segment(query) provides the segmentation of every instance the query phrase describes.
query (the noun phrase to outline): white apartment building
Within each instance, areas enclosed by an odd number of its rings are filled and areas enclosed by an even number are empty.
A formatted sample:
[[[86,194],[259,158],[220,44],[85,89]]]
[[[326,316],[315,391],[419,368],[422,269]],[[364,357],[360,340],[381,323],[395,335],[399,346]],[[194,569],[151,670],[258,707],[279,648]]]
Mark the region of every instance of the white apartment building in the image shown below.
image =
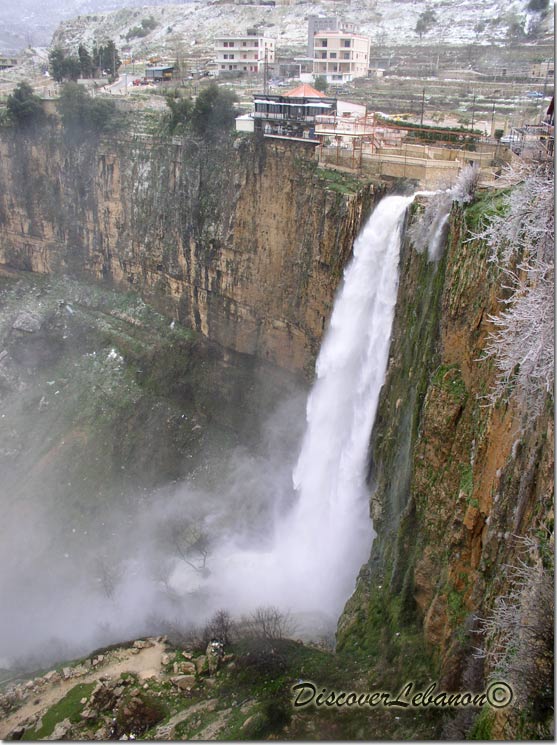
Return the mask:
[[[248,32],[245,36],[225,36],[216,38],[215,45],[217,72],[221,74],[226,72],[257,73],[263,70],[265,63],[275,63],[275,39]]]
[[[314,77],[324,76],[329,83],[342,83],[349,82],[355,78],[368,76],[370,42],[368,37],[356,34],[337,31],[322,31],[315,34],[314,39],[314,52],[313,73]]]

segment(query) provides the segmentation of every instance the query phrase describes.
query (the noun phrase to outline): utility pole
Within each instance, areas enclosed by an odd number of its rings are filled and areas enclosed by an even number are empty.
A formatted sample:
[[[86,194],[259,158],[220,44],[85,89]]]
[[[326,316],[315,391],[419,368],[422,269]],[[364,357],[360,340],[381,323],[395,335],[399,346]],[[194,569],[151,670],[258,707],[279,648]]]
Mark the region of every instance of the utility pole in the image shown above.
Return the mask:
[[[494,128],[495,108],[495,102],[493,102],[492,114],[491,123],[491,133],[490,133],[493,138],[494,135]]]
[[[265,47],[264,54],[264,93],[268,93],[268,49],[269,48]]]
[[[420,126],[423,126],[424,113],[425,97],[425,88],[423,88],[422,93],[421,115],[420,122]]]

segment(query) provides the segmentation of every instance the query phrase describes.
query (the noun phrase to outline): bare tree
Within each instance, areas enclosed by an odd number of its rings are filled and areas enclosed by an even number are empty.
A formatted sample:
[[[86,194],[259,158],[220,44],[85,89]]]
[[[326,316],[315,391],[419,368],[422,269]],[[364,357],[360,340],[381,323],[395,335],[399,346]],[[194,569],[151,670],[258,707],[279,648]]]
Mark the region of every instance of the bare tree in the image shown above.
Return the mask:
[[[284,613],[274,606],[262,606],[257,608],[245,622],[245,626],[249,635],[255,638],[263,639],[269,641],[273,641],[285,638],[292,634],[294,630],[294,626],[290,614]]]
[[[230,644],[233,627],[233,621],[229,612],[223,609],[219,609],[210,619],[206,627],[207,632],[209,637],[216,638],[223,642],[226,645]]]
[[[490,317],[496,329],[489,335],[485,354],[496,361],[497,379],[489,400],[493,403],[502,396],[509,397],[513,391],[522,405],[526,423],[533,421],[543,409],[546,396],[553,388],[554,378],[554,261],[553,254],[555,237],[553,199],[553,177],[548,168],[530,165],[508,170],[506,177],[513,188],[503,201],[502,210],[491,218],[488,225],[476,237],[486,241],[491,251],[491,261],[497,265],[507,278],[507,283],[503,288],[511,294],[501,302],[505,309],[499,315]]]
[[[505,567],[509,588],[506,594],[497,598],[492,611],[487,617],[480,619],[479,631],[484,637],[483,648],[477,651],[478,656],[484,657],[491,668],[491,677],[504,676],[512,685],[515,695],[523,706],[534,696],[541,700],[548,699],[552,703],[554,619],[553,567],[546,567],[539,555],[539,545],[536,539],[523,537],[518,539],[521,545],[521,554],[513,565]]]
[[[210,541],[206,532],[202,529],[201,525],[188,519],[173,519],[166,527],[164,531],[164,539],[170,546],[181,560],[196,571],[204,575],[208,575],[207,561],[210,551]]]
[[[117,586],[122,580],[124,572],[121,564],[114,559],[106,556],[98,556],[95,561],[96,575],[96,580],[101,591],[108,599],[112,599],[115,594]]]

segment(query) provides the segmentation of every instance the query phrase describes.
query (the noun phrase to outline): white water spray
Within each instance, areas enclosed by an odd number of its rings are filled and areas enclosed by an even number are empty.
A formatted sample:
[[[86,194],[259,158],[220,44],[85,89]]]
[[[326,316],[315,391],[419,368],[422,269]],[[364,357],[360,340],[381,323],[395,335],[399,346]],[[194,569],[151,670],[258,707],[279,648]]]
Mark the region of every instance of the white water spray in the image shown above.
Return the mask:
[[[293,474],[294,485],[299,496],[295,505],[277,526],[272,549],[266,554],[222,547],[213,564],[211,588],[222,606],[238,611],[253,609],[254,605],[270,604],[299,613],[315,611],[336,617],[353,589],[358,570],[368,558],[373,535],[365,477],[370,436],[387,367],[391,332],[397,293],[400,244],[405,212],[413,197],[394,196],[382,199],[355,243],[353,260],[347,268],[317,362],[317,378],[307,404],[307,427],[299,459]]]

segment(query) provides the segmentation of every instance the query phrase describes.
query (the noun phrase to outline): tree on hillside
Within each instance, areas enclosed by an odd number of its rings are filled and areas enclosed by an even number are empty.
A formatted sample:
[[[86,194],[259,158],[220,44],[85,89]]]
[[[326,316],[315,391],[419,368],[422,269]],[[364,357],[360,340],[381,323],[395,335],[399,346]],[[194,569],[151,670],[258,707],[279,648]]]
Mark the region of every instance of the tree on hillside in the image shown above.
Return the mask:
[[[434,11],[428,8],[421,13],[419,17],[415,28],[415,32],[419,35],[420,40],[422,39],[423,35],[430,31],[434,27],[437,22],[437,17]]]
[[[59,48],[54,48],[49,54],[49,66],[52,77],[58,82],[66,80],[76,81],[81,76],[81,65],[79,57],[75,56],[66,56],[63,50]]]
[[[78,55],[80,64],[81,76],[83,78],[90,78],[93,76],[94,68],[92,57],[86,48],[82,43],[78,49]]]
[[[167,126],[170,134],[177,133],[183,133],[190,123],[193,106],[191,99],[180,96],[167,96],[166,101],[169,111],[167,117]]]
[[[234,104],[236,97],[232,92],[221,88],[215,83],[211,83],[208,87],[204,88],[196,98],[191,117],[193,131],[198,135],[207,139],[211,139],[228,130],[233,126],[236,115]]]
[[[64,128],[77,134],[82,133],[100,132],[108,130],[115,124],[116,116],[115,105],[113,101],[100,99],[93,99],[81,85],[70,82],[63,86],[57,106]]]
[[[533,12],[543,12],[547,10],[549,4],[549,0],[530,0],[528,4],[528,9]]]
[[[71,81],[76,81],[80,78],[81,74],[81,64],[79,58],[73,55],[65,58],[63,65],[64,75],[64,79]]]
[[[121,63],[117,47],[113,41],[109,39],[106,43],[99,46],[95,43],[93,50],[93,61],[100,71],[101,72],[106,71],[110,77],[115,77]]]
[[[318,75],[315,79],[313,86],[316,90],[324,93],[328,90],[328,85],[326,77],[322,75]]]
[[[21,128],[27,128],[43,121],[45,117],[42,105],[41,99],[33,93],[33,90],[29,84],[25,82],[21,82],[16,87],[13,93],[8,96],[7,101],[7,110],[12,121]]]
[[[50,73],[54,80],[58,82],[62,82],[64,78],[64,65],[65,55],[61,48],[55,48],[50,51],[48,56]]]

